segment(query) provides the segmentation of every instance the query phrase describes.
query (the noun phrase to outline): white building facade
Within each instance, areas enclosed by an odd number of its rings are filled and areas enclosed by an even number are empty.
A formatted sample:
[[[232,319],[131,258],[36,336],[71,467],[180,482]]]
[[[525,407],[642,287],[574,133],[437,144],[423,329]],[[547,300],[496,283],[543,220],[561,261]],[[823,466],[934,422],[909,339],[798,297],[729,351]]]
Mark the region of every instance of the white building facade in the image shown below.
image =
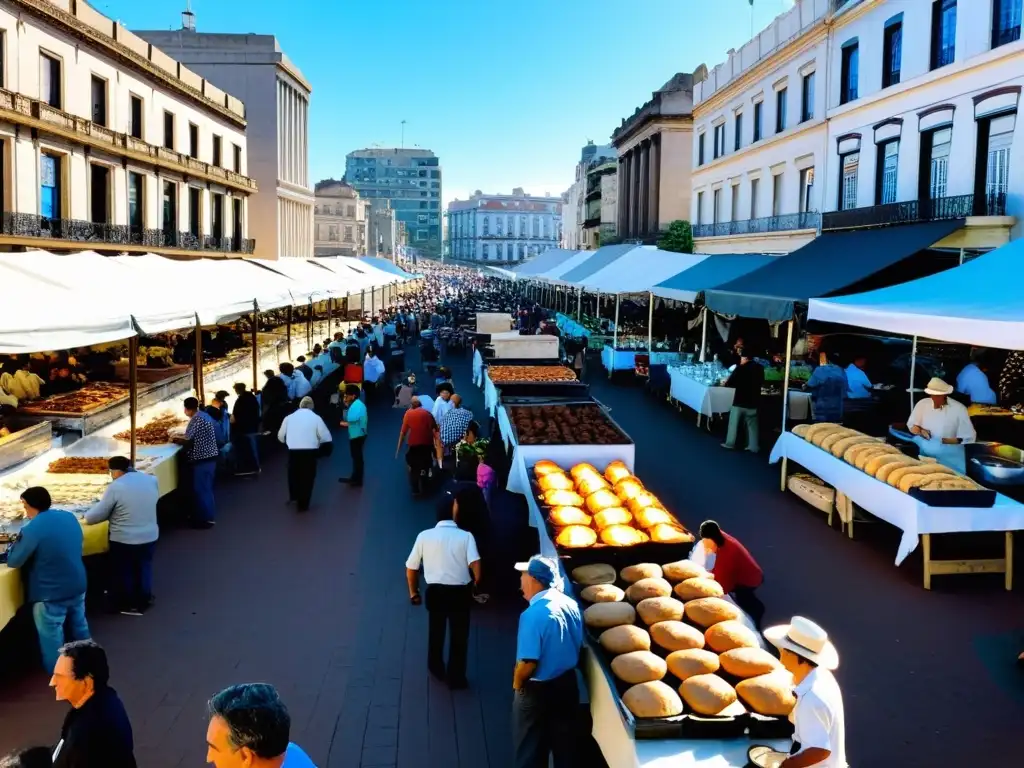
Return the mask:
[[[249,200],[257,186],[248,173],[245,108],[241,102],[84,3],[0,1],[0,32],[5,63],[0,72],[0,192],[6,219],[0,241],[4,249],[101,250],[189,255],[250,254],[254,247],[247,230]]]
[[[362,256],[368,253],[367,242],[368,238],[367,217],[368,202],[361,199],[354,187],[342,181],[327,179],[316,184],[315,191],[314,224],[314,255],[319,256]]]
[[[469,200],[450,202],[447,212],[449,241],[447,251],[456,260],[519,262],[558,245],[562,237],[562,202],[560,198],[530,196],[517,187],[511,195],[486,195],[477,191]]]
[[[314,253],[314,193],[309,180],[308,137],[311,86],[283,51],[274,35],[200,33],[187,29],[174,31],[139,31],[139,36],[160,47],[226,91],[242,99],[247,105],[248,133],[251,150],[251,173],[264,193],[255,197],[252,204],[252,227],[257,239],[256,257],[267,259],[286,257],[311,257]]]

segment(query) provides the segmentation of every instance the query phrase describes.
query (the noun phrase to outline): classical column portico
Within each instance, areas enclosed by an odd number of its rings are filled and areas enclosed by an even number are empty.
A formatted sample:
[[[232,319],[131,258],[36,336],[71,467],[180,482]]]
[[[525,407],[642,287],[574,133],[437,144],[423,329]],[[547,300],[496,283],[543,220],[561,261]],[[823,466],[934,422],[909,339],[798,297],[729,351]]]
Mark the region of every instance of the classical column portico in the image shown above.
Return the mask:
[[[637,231],[637,236],[641,237],[647,234],[648,230],[649,208],[650,162],[650,140],[645,140],[640,144],[641,164],[639,206],[639,213]]]
[[[647,231],[656,235],[660,228],[660,174],[661,152],[661,134],[657,133],[651,138],[650,151],[649,198],[650,202],[648,210]]]

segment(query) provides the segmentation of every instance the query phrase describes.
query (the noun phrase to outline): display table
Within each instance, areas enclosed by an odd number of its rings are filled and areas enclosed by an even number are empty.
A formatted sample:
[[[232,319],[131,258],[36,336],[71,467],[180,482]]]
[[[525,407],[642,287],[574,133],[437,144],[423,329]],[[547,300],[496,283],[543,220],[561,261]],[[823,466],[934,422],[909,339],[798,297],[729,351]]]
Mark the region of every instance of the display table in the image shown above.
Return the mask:
[[[602,364],[610,377],[615,371],[624,370],[634,370],[635,366],[635,356],[638,350],[616,350],[610,345],[606,344],[602,349],[601,358]]]
[[[968,508],[932,507],[875,478],[790,432],[780,435],[771,453],[770,464],[783,459],[795,462],[834,487],[841,494],[873,515],[899,528],[903,533],[895,562],[898,566],[917,547],[919,538],[923,538],[924,586],[929,590],[932,575],[991,572],[1005,574],[1005,584],[1008,591],[1012,586],[1013,550],[1012,531],[1024,530],[1024,505],[998,493],[992,508]],[[1005,557],[996,559],[936,561],[931,558],[931,533],[1005,532]]]
[[[482,388],[483,384],[483,358],[478,348],[474,352],[472,364],[472,374],[473,384]]]
[[[712,418],[715,414],[727,413],[731,408],[735,392],[732,388],[720,386],[712,386],[706,385],[687,375],[680,368],[668,368],[670,379],[670,396],[672,400],[687,406],[698,414],[698,426],[702,417]]]
[[[488,413],[492,418],[497,415],[499,398],[497,389],[488,374],[486,369],[481,370],[482,384],[482,388],[484,396],[484,404]]]
[[[591,332],[581,324],[574,319],[562,313],[556,313],[556,325],[566,336],[588,338]]]

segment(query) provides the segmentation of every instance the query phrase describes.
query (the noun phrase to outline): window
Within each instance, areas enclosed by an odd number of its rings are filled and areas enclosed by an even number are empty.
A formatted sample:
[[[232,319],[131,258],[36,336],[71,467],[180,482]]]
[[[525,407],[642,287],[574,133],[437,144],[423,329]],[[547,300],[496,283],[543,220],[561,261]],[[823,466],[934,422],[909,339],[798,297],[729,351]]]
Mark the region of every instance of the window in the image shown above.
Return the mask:
[[[758,216],[758,205],[759,179],[751,179],[750,190],[750,218],[755,220]]]
[[[724,123],[714,127],[714,158],[717,159],[725,154],[725,127]]]
[[[110,200],[110,171],[107,166],[96,163],[89,163],[90,175],[90,205],[91,221],[95,224],[109,224]]]
[[[353,232],[353,227],[350,225],[346,225],[344,231],[344,242],[352,243],[354,239]]]
[[[697,193],[696,221],[698,225],[702,223],[702,213],[704,192],[702,191]]]
[[[814,167],[801,169],[799,175],[799,213],[805,213],[812,210],[811,203],[811,195],[814,179]]]
[[[199,129],[197,125],[189,122],[189,156],[197,159],[199,156]]]
[[[739,220],[739,200],[740,188],[738,183],[732,185],[731,189],[730,212],[730,221],[734,222]]]
[[[955,44],[957,13],[957,0],[934,0],[932,10],[931,70],[953,63],[955,59]]]
[[[356,210],[354,205],[346,205],[346,217],[353,219],[356,217]]]
[[[763,102],[758,102],[754,104],[753,126],[753,142],[761,141],[763,126]]]
[[[840,93],[840,103],[845,104],[858,98],[859,54],[859,43],[855,40],[845,44],[842,49]]]
[[[994,0],[993,11],[992,48],[998,47],[1019,40],[1021,35],[1022,0]]]
[[[93,75],[91,78],[92,122],[102,126],[107,126],[107,80]]]
[[[742,113],[736,113],[734,120],[734,151],[740,151],[742,144]]]
[[[175,119],[174,114],[168,111],[164,111],[164,136],[163,145],[165,148],[173,150],[175,147],[174,133],[175,129]]]
[[[801,111],[801,122],[805,122],[813,119],[814,115],[814,96],[815,72],[810,72],[802,78]]]
[[[62,157],[58,155],[43,153],[40,159],[40,215],[47,219],[60,219],[62,215],[61,184],[62,176]]]
[[[6,49],[6,34],[4,30],[0,30],[0,87],[6,87],[4,60]]]
[[[780,216],[782,213],[783,185],[784,174],[780,173],[773,176],[773,191],[772,216]]]
[[[884,30],[883,47],[882,78],[882,87],[885,88],[897,84],[901,81],[902,18],[902,14],[894,18],[899,20],[889,22]]]
[[[212,236],[219,242],[224,236],[223,217],[224,219],[224,196],[221,194],[212,194]]]
[[[198,238],[201,233],[201,191],[198,187],[188,186],[189,204],[189,213],[188,230],[191,235]]]
[[[232,198],[232,250],[237,251],[241,250],[243,215],[243,201],[239,198]]]
[[[721,221],[720,214],[720,207],[721,189],[715,189],[712,194],[713,196],[712,221],[713,224],[717,224]]]
[[[163,186],[163,204],[162,229],[165,235],[165,244],[170,244],[166,237],[177,233],[177,186],[174,182],[164,181]]]
[[[859,151],[842,155],[840,161],[842,172],[842,178],[839,187],[839,193],[838,210],[849,210],[857,207],[857,183],[859,163]]]
[[[144,222],[144,176],[140,173],[128,171],[128,221],[132,242],[137,242],[141,241]]]
[[[987,151],[985,159],[985,195],[988,201],[988,214],[993,214],[993,203],[1005,198],[1008,186],[1009,165],[1016,115],[1010,114],[991,118],[987,121]]]
[[[40,90],[40,99],[52,107],[62,109],[61,60],[54,56],[40,52],[41,71]]]
[[[776,133],[781,133],[786,129],[787,121],[787,102],[788,88],[783,88],[776,92]]]
[[[926,143],[930,144],[927,193],[930,200],[946,197],[949,158],[951,145],[952,130],[951,126],[930,131],[926,136]]]
[[[242,148],[238,145],[233,145],[233,169],[235,173],[242,174]]]
[[[896,202],[897,194],[897,185],[898,163],[899,139],[893,139],[877,145],[877,162],[875,204],[882,205]]]
[[[705,138],[706,134],[701,133],[698,138],[698,152],[697,165],[700,166],[704,164],[705,160]]]
[[[218,167],[222,167],[222,137],[215,135],[212,138],[212,164]]]
[[[143,99],[131,93],[130,98],[130,119],[129,132],[132,137],[141,140],[143,137]]]

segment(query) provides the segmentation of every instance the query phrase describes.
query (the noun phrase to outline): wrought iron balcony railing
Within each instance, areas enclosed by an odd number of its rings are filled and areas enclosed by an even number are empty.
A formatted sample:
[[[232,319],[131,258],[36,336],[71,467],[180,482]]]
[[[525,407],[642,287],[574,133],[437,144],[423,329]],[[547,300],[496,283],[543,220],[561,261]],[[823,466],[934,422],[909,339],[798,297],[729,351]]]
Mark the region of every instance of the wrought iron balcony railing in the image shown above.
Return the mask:
[[[973,194],[893,203],[824,213],[822,217],[822,230],[832,230],[887,226],[966,218],[970,216],[1006,216],[1006,193],[994,193],[980,196]]]
[[[693,237],[703,237],[733,236],[779,232],[807,229],[817,229],[821,218],[820,213],[808,212],[709,224],[701,224],[693,227]]]

